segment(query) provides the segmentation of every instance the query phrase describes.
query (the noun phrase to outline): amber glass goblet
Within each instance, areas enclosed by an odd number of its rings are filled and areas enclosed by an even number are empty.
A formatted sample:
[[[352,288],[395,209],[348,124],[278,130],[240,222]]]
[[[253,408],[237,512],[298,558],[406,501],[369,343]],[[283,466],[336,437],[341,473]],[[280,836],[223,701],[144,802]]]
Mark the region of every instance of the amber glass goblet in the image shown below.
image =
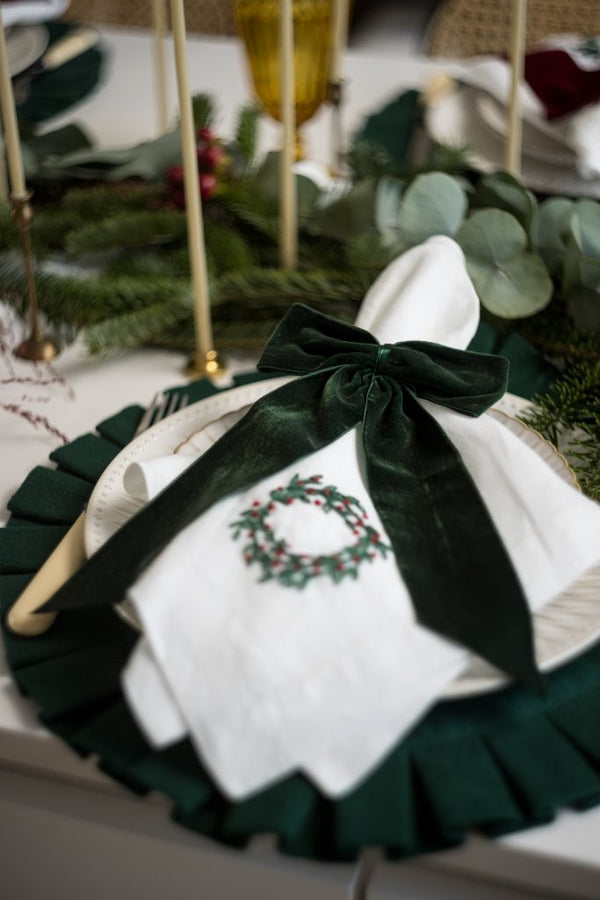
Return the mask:
[[[327,99],[330,68],[332,37],[332,0],[293,0],[294,58],[296,135],[296,159],[304,158],[304,150],[298,129],[313,116],[322,103]],[[277,121],[281,121],[281,79],[279,41],[279,28],[280,6],[278,0],[234,0],[234,12],[238,31],[244,44],[255,93],[269,115]]]

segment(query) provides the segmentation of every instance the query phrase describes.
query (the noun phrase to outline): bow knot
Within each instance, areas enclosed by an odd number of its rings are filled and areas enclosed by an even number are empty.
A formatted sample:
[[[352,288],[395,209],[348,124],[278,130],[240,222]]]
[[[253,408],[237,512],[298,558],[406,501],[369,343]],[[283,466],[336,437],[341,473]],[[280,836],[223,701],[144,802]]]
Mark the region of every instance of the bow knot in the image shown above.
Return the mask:
[[[373,371],[374,376],[386,374],[386,365],[391,354],[394,345],[388,344],[380,345],[377,351],[377,355],[375,360],[374,373]]]

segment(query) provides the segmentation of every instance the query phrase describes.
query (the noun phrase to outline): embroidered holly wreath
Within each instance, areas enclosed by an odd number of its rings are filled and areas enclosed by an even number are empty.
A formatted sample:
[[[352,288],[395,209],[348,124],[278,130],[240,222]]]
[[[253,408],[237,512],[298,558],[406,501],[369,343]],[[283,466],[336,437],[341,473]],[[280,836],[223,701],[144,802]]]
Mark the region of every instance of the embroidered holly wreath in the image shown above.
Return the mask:
[[[237,540],[243,535],[248,539],[242,550],[246,565],[258,564],[262,571],[259,581],[278,580],[282,585],[301,589],[313,578],[327,576],[336,584],[348,577],[357,579],[359,566],[365,562],[371,562],[379,556],[385,557],[391,547],[382,541],[380,533],[368,523],[368,515],[357,498],[343,494],[334,485],[323,485],[321,474],[302,478],[296,473],[287,485],[270,491],[269,501],[263,504],[257,499],[231,526],[233,539]],[[297,502],[312,505],[326,514],[333,513],[341,518],[355,539],[335,553],[314,555],[295,552],[284,539],[276,534],[269,520],[278,505],[289,506]]]

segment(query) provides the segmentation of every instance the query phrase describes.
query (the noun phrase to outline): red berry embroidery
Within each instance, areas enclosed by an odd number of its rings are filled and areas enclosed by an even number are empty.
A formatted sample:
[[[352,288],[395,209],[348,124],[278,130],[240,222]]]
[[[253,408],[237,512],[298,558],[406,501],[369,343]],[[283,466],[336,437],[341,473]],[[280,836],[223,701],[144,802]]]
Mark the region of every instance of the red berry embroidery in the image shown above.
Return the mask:
[[[342,493],[333,485],[322,486],[322,475],[301,479],[297,474],[284,486],[271,490],[267,502],[255,499],[239,519],[231,524],[234,540],[244,535],[247,541],[242,552],[245,563],[249,566],[260,566],[260,581],[276,580],[285,587],[303,588],[315,577],[327,577],[336,585],[347,577],[358,578],[360,563],[370,562],[379,555],[384,557],[391,548],[381,540],[380,534],[364,521],[369,517],[358,499]],[[354,540],[331,555],[316,555],[298,551],[276,533],[270,518],[277,508],[291,506],[298,499],[300,508],[307,502],[327,513],[334,512],[343,522]]]

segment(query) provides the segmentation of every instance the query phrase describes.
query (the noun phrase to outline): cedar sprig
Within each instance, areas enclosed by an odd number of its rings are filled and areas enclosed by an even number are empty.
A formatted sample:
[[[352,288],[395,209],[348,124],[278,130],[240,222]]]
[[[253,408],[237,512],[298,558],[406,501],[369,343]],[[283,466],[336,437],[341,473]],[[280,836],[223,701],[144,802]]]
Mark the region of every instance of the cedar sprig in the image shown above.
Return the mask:
[[[600,363],[587,361],[577,363],[556,380],[546,394],[535,398],[536,408],[523,418],[526,424],[538,431],[563,451],[571,463],[584,492],[594,498],[600,500]]]

